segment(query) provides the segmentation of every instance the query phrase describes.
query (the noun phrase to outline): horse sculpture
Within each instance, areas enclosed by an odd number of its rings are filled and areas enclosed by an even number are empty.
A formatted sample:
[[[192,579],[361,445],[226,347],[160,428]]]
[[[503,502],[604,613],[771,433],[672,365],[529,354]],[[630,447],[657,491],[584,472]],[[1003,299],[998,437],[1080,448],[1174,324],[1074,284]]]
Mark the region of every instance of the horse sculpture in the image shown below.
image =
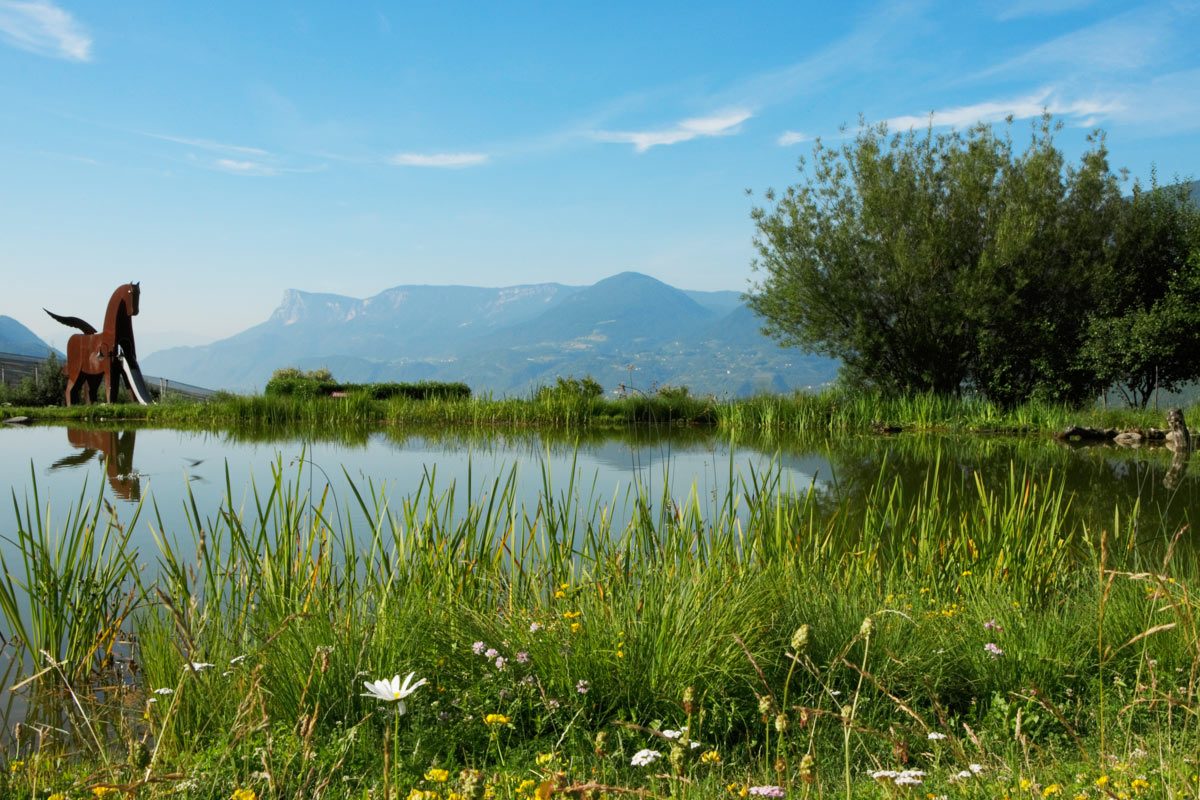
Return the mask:
[[[105,402],[115,403],[123,375],[134,398],[142,405],[150,404],[150,396],[138,367],[131,318],[139,313],[140,283],[127,283],[117,288],[109,299],[103,330],[98,332],[92,325],[77,317],[64,317],[44,309],[51,317],[65,325],[78,329],[81,333],[70,336],[67,345],[67,360],[65,368],[67,383],[65,394],[66,405],[72,405],[80,383],[85,390],[86,403],[94,402],[97,389],[102,379],[105,383]]]

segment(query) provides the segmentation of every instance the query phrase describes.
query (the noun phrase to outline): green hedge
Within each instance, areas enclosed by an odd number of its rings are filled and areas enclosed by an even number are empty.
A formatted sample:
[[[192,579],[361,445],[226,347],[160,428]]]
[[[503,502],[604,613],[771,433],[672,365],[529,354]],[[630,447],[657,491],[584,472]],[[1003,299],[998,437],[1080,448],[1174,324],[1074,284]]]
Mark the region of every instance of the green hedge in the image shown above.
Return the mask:
[[[332,374],[326,369],[304,371],[294,368],[283,368],[276,371],[264,389],[265,396],[307,398],[328,397],[335,393],[364,394],[376,400],[399,398],[419,400],[438,399],[465,399],[470,397],[472,391],[466,384],[459,382],[450,383],[423,381],[415,383],[375,383],[363,384],[341,383],[334,380]]]

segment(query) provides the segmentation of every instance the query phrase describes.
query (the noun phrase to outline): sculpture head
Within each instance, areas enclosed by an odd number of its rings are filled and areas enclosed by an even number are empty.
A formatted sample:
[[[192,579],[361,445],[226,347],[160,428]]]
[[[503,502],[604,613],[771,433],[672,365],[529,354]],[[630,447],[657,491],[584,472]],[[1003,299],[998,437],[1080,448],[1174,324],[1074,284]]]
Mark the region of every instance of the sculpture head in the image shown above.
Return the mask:
[[[137,315],[139,311],[140,282],[131,282],[122,287],[125,289],[128,302],[128,313],[130,316]]]

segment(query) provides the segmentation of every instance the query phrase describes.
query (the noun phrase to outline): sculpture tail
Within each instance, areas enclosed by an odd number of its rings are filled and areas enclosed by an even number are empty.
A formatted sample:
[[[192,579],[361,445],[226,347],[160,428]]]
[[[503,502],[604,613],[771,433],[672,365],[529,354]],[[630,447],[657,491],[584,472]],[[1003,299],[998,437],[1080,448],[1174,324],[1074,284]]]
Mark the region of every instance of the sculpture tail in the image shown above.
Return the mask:
[[[42,309],[50,316],[57,321],[69,327],[76,328],[86,334],[94,334],[98,332],[94,327],[85,321],[77,317],[60,316],[46,309]]]

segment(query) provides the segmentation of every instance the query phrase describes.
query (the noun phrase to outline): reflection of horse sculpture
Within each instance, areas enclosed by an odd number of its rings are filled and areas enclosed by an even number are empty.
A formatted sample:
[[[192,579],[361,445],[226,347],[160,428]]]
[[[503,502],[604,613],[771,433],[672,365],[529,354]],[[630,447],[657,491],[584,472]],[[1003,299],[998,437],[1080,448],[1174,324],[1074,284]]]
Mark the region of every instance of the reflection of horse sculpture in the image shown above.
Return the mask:
[[[136,431],[105,431],[68,428],[67,437],[70,444],[83,452],[61,458],[50,467],[50,471],[79,466],[88,462],[99,452],[104,460],[107,479],[115,495],[121,499],[137,502],[140,498],[140,479],[133,467],[133,460]]]
[[[77,317],[63,317],[46,310],[50,316],[67,326],[79,329],[82,333],[72,335],[68,340],[65,372],[67,376],[66,405],[70,406],[75,398],[77,386],[82,382],[87,403],[93,402],[101,379],[106,383],[105,401],[111,403],[116,402],[123,373],[130,390],[137,402],[144,405],[149,403],[150,397],[137,364],[131,317],[139,313],[140,283],[128,283],[117,288],[109,299],[103,330],[99,332],[87,322]]]

